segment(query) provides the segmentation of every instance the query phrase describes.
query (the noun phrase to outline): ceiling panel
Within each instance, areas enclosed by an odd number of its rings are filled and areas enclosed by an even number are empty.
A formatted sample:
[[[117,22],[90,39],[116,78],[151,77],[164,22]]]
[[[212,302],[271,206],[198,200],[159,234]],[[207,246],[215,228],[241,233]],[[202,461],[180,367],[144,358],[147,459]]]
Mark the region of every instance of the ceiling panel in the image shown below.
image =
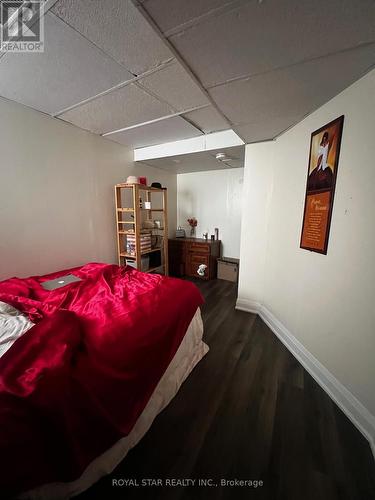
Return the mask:
[[[0,95],[34,108],[41,111],[53,114],[61,110],[99,93],[131,78],[131,74],[64,23],[49,13],[45,17],[45,53],[27,53],[7,54],[0,59]]]
[[[157,66],[173,57],[171,52],[156,34],[138,10],[129,0],[60,0],[52,9],[54,13],[110,55],[117,61],[124,65],[128,70],[137,75]]]
[[[179,116],[177,116],[160,121],[107,136],[106,138],[133,148],[138,148],[195,137],[201,135],[201,132]]]
[[[268,118],[244,125],[236,126],[234,128],[236,133],[243,137],[247,144],[248,143],[259,142],[273,139],[281,133],[300,121],[304,117],[300,115],[287,115],[276,117]]]
[[[171,0],[143,0],[143,5],[156,21],[160,29],[164,32],[168,31],[188,22],[209,14],[218,9],[231,3],[231,0],[188,0],[173,0],[173,8],[171,8]]]
[[[213,16],[202,22],[171,37],[171,41],[188,64],[206,87],[235,78],[256,74],[349,48],[363,43],[375,41],[375,0],[317,0],[313,1],[309,0],[267,0],[261,3],[255,1],[247,2],[240,7],[218,16]],[[157,23],[161,18],[164,14],[162,10],[154,14]]]
[[[140,80],[139,83],[171,105],[178,111],[182,111],[191,108],[203,105],[208,104],[209,100],[201,89],[184,69],[181,64],[176,61],[175,62],[156,72]]]
[[[96,133],[102,134],[148,121],[153,120],[168,115],[173,114],[173,110],[165,104],[160,102],[135,84],[131,84],[100,97],[60,115],[59,118]]]
[[[375,52],[375,44],[362,48],[311,61],[287,68],[260,75],[244,80],[234,82],[211,89],[210,93],[224,113],[233,123],[241,125],[249,124],[251,125],[262,124],[264,135],[260,137],[258,133],[254,137],[251,133],[252,127],[248,127],[249,134],[243,137],[248,141],[270,139],[285,129],[300,120],[306,115],[326,102],[352,83],[372,66]]]
[[[150,166],[166,170],[170,172],[179,174],[184,173],[235,168],[240,168],[244,166],[244,146],[238,146],[234,147],[216,150],[179,155],[170,157],[147,160],[145,163]],[[228,157],[232,158],[232,161],[228,161],[228,166],[214,157],[219,152],[225,153]]]
[[[183,116],[193,124],[195,125],[205,133],[215,132],[228,129],[230,127],[226,121],[218,111],[212,106],[209,106],[204,108],[187,113],[186,112]]]

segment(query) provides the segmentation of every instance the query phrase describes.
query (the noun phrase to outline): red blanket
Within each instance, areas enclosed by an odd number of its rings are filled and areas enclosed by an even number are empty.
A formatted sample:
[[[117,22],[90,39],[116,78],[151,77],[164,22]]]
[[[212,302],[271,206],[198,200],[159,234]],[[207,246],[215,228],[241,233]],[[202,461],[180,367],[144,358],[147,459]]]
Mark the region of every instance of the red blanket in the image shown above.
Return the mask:
[[[9,303],[28,315],[37,324],[15,342],[0,360],[0,410],[1,496],[13,494],[50,481],[68,481],[77,478],[92,460],[130,432],[175,353],[197,308],[203,301],[200,292],[192,283],[161,276],[141,273],[130,268],[121,268],[114,265],[88,264],[82,267],[63,271],[46,276],[23,279],[13,278],[0,283],[0,300]],[[53,291],[45,291],[39,283],[71,273],[83,279]]]

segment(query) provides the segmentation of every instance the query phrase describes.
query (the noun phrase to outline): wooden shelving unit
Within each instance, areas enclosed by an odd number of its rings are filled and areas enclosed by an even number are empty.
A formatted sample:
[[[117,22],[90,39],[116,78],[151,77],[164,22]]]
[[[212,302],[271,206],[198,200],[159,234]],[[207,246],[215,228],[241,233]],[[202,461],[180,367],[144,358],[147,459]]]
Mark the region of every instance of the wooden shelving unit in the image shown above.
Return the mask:
[[[135,269],[168,275],[168,231],[167,190],[145,186],[141,184],[128,184],[124,183],[115,185],[116,228],[119,266],[125,265],[126,261],[134,263]],[[149,234],[151,238],[151,248],[142,251],[141,242],[143,235]],[[162,227],[149,227],[154,220],[159,220]],[[151,208],[144,208],[145,201],[151,203]],[[134,248],[128,241],[135,242]],[[148,267],[144,269],[145,263],[149,262]]]

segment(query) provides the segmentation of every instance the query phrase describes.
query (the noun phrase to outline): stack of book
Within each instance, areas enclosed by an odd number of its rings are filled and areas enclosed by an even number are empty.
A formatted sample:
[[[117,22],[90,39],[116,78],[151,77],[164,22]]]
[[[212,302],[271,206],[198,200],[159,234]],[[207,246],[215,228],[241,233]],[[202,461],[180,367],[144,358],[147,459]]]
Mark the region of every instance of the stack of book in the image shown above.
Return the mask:
[[[141,253],[147,252],[151,250],[151,235],[152,234],[149,233],[145,234],[141,234],[140,237],[140,247]],[[135,255],[136,253],[136,238],[135,234],[130,234],[132,235],[127,235],[126,242],[126,253],[129,255]]]

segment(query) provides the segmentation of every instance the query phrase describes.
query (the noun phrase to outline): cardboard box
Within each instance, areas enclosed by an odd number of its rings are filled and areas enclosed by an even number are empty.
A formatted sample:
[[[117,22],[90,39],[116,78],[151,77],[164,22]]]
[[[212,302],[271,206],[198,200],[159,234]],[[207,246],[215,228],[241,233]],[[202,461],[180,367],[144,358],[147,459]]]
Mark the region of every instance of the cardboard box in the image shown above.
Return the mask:
[[[220,279],[229,281],[233,282],[237,282],[238,278],[239,259],[228,258],[222,257],[224,258],[218,259],[218,263],[217,278]]]

